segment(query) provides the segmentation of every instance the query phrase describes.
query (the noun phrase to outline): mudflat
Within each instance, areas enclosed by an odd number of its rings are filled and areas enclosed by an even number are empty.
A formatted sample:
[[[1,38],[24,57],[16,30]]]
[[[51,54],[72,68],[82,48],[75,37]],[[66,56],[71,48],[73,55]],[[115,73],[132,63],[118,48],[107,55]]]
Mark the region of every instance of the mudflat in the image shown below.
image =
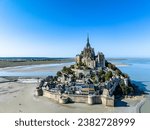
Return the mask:
[[[123,99],[121,102],[117,102],[116,107],[107,107],[103,105],[99,104],[95,105],[91,105],[79,103],[64,104],[59,104],[54,101],[49,99],[45,97],[38,97],[34,95],[35,88],[38,86],[38,80],[33,78],[29,79],[21,79],[17,82],[12,80],[8,82],[6,78],[1,78],[1,82],[2,80],[5,81],[0,83],[0,112],[3,113],[9,113],[7,112],[14,113],[63,113],[132,113],[139,112],[139,110],[145,99],[143,96],[141,96],[130,98]]]

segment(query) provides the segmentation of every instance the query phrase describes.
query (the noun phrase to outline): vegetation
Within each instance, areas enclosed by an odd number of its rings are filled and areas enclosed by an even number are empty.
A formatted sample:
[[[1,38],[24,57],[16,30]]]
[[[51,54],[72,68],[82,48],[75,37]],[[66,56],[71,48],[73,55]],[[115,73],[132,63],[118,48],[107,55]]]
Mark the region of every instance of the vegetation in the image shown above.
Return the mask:
[[[116,69],[115,72],[115,74],[119,76],[120,75],[123,73],[118,69]]]
[[[129,86],[127,86],[125,85],[123,80],[121,80],[119,85],[117,87],[115,91],[114,90],[114,95],[121,95],[119,96],[126,95],[131,95],[135,93],[134,87],[129,81]]]
[[[106,73],[102,70],[99,70],[98,73],[99,78],[100,77],[104,74]]]
[[[70,74],[74,74],[74,73],[71,69],[71,67],[68,67],[68,69],[65,65],[62,70],[63,73]]]
[[[70,68],[74,69],[74,65],[71,65]]]
[[[90,68],[83,63],[81,61],[78,65],[77,63],[77,68],[80,69],[88,69]]]
[[[105,75],[102,75],[100,78],[100,82],[105,82]]]
[[[121,70],[115,66],[116,65],[109,63],[111,62],[106,61],[105,65],[107,66],[105,67],[109,67],[108,68],[113,70],[114,71],[116,75],[120,76],[121,75],[126,78],[128,78],[130,77],[126,74],[121,72]]]
[[[93,73],[91,73],[91,79],[94,80],[96,79],[96,75]]]
[[[62,75],[62,74],[59,70],[56,75],[59,77],[63,76]]]
[[[111,71],[107,71],[109,72],[105,73],[105,81],[108,80],[113,76]]]
[[[112,69],[114,71],[118,68],[113,64],[109,63],[108,64],[108,68]]]
[[[114,75],[122,76],[126,78],[130,78],[129,77],[127,74],[120,72],[122,71],[115,66],[115,65],[110,63],[106,61],[106,67],[110,68],[107,70],[109,71],[101,69],[97,71],[95,72],[97,73],[93,72],[90,75],[90,77],[91,79],[94,84],[98,84],[99,82],[104,83],[105,81],[109,81],[113,76]],[[120,80],[118,87],[117,85],[115,92],[114,90],[114,95],[121,95],[119,96],[126,95],[130,95],[134,94],[135,90],[134,91],[134,87],[130,82],[130,80],[128,86],[125,85],[124,80]],[[75,75],[74,71],[71,70],[76,66],[72,65],[69,67],[64,66],[62,70],[57,72],[57,77],[62,76],[63,73],[67,74],[69,74],[67,75],[72,74],[73,76],[71,80],[73,82],[75,82],[77,78]],[[79,63],[78,65],[77,63],[77,68],[80,69],[90,69],[83,63]],[[82,79],[84,76],[81,72],[79,75],[79,79]]]

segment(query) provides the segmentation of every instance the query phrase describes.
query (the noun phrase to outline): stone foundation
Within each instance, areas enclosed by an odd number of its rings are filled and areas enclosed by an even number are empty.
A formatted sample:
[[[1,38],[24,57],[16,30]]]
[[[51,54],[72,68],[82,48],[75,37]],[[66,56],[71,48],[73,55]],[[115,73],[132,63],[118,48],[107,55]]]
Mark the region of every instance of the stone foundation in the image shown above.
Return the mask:
[[[92,105],[95,104],[102,104],[101,97],[100,95],[88,95],[88,104]]]
[[[114,97],[109,97],[105,95],[77,95],[69,94],[71,95],[63,94],[61,95],[57,93],[50,92],[46,90],[42,90],[42,91],[37,89],[36,92],[38,95],[36,96],[42,96],[41,94],[43,93],[43,96],[49,98],[59,103],[64,104],[72,102],[77,103],[84,103],[92,105],[95,104],[102,104],[106,106],[109,106],[114,107]]]
[[[61,97],[59,94],[53,93],[46,90],[43,90],[43,96],[54,100],[58,102],[59,102],[59,98]]]
[[[109,106],[114,107],[114,96],[110,96],[109,93],[110,92],[106,89],[105,88],[101,97],[102,103],[103,104],[106,106]]]
[[[101,97],[102,103],[103,105],[108,106],[114,107],[114,96],[110,97],[107,97],[102,95]]]

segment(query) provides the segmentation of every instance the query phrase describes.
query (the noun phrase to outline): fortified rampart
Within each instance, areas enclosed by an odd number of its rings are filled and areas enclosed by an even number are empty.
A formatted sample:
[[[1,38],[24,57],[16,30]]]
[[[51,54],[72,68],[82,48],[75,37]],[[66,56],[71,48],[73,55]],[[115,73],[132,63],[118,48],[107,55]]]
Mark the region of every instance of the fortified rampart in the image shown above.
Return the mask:
[[[92,105],[95,104],[102,104],[106,106],[109,106],[114,107],[114,96],[110,97],[107,95],[81,95],[65,94],[60,94],[52,92],[50,92],[46,90],[41,90],[43,89],[39,90],[37,88],[36,93],[36,95],[39,96],[43,96],[53,100],[62,104],[71,103],[71,102],[76,103],[84,103]]]

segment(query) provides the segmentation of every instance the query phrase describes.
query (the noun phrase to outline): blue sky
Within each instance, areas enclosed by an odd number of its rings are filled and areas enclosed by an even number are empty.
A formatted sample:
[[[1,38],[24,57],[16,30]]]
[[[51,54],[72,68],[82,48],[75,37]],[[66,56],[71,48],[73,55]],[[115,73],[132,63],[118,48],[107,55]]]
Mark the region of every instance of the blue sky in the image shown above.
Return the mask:
[[[94,47],[96,52],[100,51],[104,53],[106,57],[150,57],[150,0],[0,0],[0,57],[9,56],[17,56],[55,57],[73,57],[83,49],[86,43],[87,32],[89,34],[91,46]]]

